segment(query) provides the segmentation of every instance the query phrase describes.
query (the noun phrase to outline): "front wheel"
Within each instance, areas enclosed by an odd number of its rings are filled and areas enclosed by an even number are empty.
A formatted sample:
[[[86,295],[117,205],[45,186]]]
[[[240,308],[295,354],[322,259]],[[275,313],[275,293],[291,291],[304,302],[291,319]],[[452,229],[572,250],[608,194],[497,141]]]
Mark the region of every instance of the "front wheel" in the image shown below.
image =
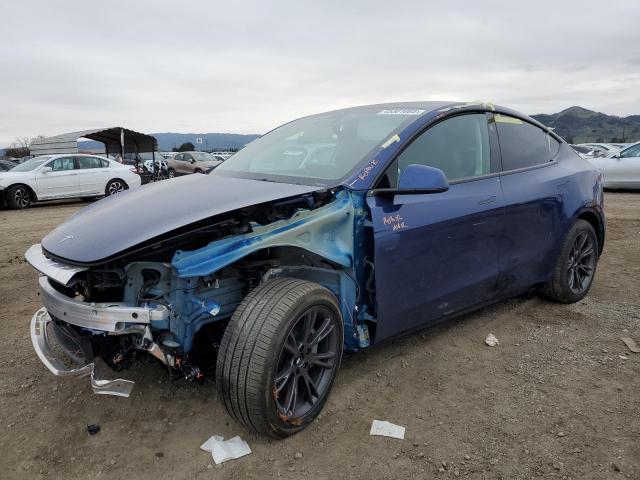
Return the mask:
[[[15,185],[8,188],[6,194],[6,198],[8,206],[14,209],[23,209],[28,208],[31,203],[31,197],[29,189],[24,185]]]
[[[278,278],[266,282],[256,288],[241,302],[225,331],[217,359],[216,382],[219,393],[230,416],[253,431],[277,438],[287,437],[305,428],[321,411],[327,399],[340,364],[343,345],[343,326],[339,305],[336,298],[329,290],[315,283],[291,278]]]
[[[553,275],[550,281],[542,287],[542,295],[548,298],[563,303],[574,303],[585,297],[591,287],[595,274],[598,258],[599,249],[597,237],[593,228],[587,221],[579,219],[567,233],[562,249],[553,270]]]

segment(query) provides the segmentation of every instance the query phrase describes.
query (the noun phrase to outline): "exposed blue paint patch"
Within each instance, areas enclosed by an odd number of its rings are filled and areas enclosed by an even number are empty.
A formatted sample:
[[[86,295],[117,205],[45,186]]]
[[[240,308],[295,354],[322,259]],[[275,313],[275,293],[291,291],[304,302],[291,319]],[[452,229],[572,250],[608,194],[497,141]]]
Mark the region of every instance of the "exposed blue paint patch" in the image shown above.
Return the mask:
[[[179,278],[197,277],[209,275],[254,252],[271,247],[286,246],[299,247],[319,255],[347,268],[352,267],[354,255],[353,248],[353,225],[354,207],[348,190],[337,193],[334,201],[315,210],[298,212],[290,219],[281,221],[262,227],[257,227],[251,233],[215,241],[204,247],[190,252],[177,251],[171,261]]]

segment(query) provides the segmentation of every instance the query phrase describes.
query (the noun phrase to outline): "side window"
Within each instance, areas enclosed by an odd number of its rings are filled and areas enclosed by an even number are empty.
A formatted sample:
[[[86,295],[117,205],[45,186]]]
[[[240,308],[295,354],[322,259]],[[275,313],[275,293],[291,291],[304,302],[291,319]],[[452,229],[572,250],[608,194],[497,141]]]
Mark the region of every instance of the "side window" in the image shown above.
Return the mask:
[[[183,161],[184,155],[182,154],[178,154],[173,158],[178,161]]]
[[[633,146],[623,151],[620,155],[621,158],[640,157],[640,144]]]
[[[93,157],[84,157],[80,156],[82,157],[77,157],[78,163],[80,169],[84,169],[101,168],[102,164],[100,159]]]
[[[507,171],[536,166],[550,162],[559,150],[559,143],[544,131],[538,127],[516,118],[501,114],[495,114],[494,118],[497,128],[502,158],[503,170]]]
[[[49,164],[53,171],[62,171],[71,170],[75,169],[74,161],[73,157],[62,157],[54,160]]]
[[[437,168],[443,171],[449,181],[464,179],[493,173],[491,168],[489,135],[486,115],[482,113],[462,115],[445,120],[433,126],[423,133],[408,146],[397,158],[398,180],[408,165],[415,164],[420,164]]]
[[[184,154],[183,159],[186,162],[190,162],[192,160],[192,156],[189,154]]]

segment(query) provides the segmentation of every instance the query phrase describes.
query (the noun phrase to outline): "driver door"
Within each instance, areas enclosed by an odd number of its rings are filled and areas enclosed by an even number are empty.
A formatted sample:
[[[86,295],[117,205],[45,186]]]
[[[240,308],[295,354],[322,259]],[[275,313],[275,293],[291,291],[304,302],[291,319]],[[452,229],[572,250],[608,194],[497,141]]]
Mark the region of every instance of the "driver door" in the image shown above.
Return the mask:
[[[486,302],[497,295],[497,281],[499,273],[499,245],[503,226],[504,202],[499,176],[500,162],[495,136],[495,130],[490,131],[485,113],[473,113],[449,118],[429,128],[400,153],[382,180],[382,186],[396,187],[405,168],[411,164],[420,164],[438,168],[444,172],[450,184],[449,190],[441,193],[368,196],[367,200],[374,227],[374,254],[377,312],[376,341],[432,323]]]

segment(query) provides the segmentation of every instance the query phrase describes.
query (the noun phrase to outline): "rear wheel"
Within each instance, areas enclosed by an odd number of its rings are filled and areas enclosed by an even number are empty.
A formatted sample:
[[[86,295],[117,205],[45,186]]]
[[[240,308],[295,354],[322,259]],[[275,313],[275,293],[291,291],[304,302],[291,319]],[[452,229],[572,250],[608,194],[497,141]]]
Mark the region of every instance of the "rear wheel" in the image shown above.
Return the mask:
[[[7,189],[6,198],[8,206],[14,209],[23,209],[28,208],[31,203],[31,194],[28,187],[24,185],[13,185]]]
[[[593,228],[587,221],[579,219],[568,232],[561,251],[553,271],[553,275],[550,281],[543,286],[542,292],[545,297],[563,303],[573,303],[579,301],[586,295],[591,287],[595,274],[598,258],[599,247],[597,237]]]
[[[108,196],[126,190],[128,187],[124,181],[120,179],[111,179],[107,184],[105,190],[105,195]]]
[[[321,411],[327,399],[340,364],[343,342],[343,327],[339,306],[335,296],[327,289],[315,283],[289,278],[279,278],[264,283],[252,291],[238,307],[225,331],[218,356],[216,371],[216,384],[227,411],[231,416],[251,430],[277,438],[283,438],[304,429]]]

